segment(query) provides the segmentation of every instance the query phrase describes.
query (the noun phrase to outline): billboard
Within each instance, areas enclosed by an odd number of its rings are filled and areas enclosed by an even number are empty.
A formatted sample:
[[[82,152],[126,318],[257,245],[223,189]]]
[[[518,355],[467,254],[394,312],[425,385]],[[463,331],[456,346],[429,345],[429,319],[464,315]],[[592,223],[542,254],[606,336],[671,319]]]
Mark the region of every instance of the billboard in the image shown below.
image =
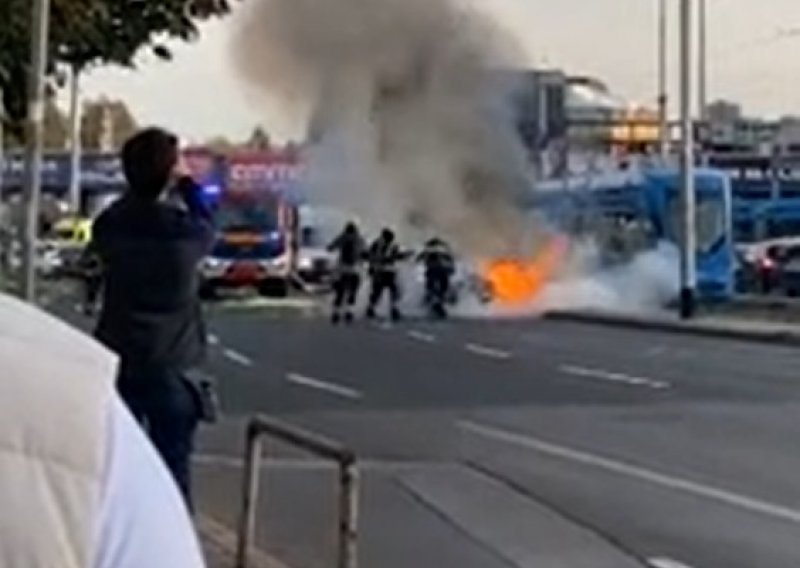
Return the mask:
[[[92,153],[82,155],[81,164],[81,184],[84,189],[90,191],[119,189],[126,185],[119,158],[116,154]],[[58,192],[66,191],[70,182],[70,155],[66,153],[47,153],[43,158],[41,174],[42,178],[42,185],[45,190]],[[2,181],[4,190],[19,190],[24,183],[25,163],[24,156],[18,152],[7,155],[2,163],[3,169]]]
[[[81,187],[84,192],[119,191],[125,189],[126,183],[119,156],[114,153],[85,153],[81,159]],[[200,148],[190,148],[183,152],[190,171],[197,183],[205,187],[222,187],[225,181],[224,177],[225,169],[222,159],[210,151]],[[42,186],[44,190],[53,193],[65,193],[70,184],[70,155],[66,152],[45,154],[42,166]],[[2,182],[4,190],[19,191],[24,183],[25,163],[23,154],[14,153],[6,156],[3,166]]]
[[[233,192],[262,192],[267,191],[281,194],[288,199],[298,198],[298,189],[302,171],[302,165],[297,151],[277,150],[234,152],[227,157],[227,190]]]

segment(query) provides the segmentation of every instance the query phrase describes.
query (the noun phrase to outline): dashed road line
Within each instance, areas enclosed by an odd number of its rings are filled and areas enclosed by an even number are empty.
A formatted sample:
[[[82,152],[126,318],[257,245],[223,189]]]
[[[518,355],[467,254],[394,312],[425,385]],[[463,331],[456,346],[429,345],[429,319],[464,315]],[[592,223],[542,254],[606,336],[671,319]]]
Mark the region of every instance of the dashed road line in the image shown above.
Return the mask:
[[[363,394],[359,391],[350,387],[335,383],[318,379],[297,373],[288,373],[286,379],[289,383],[318,390],[346,398],[355,400],[359,400],[363,398]]]
[[[467,351],[476,355],[499,360],[507,360],[511,358],[511,352],[506,351],[476,343],[467,343],[464,347]]]
[[[234,362],[243,366],[249,367],[253,367],[253,362],[250,358],[243,354],[233,349],[225,348],[223,351],[223,355],[230,360]]]
[[[690,566],[681,562],[676,561],[672,559],[664,557],[658,557],[654,558],[648,559],[648,564],[653,568],[691,568]]]
[[[407,336],[412,339],[425,343],[436,343],[436,337],[431,334],[416,330],[410,330],[407,332]]]
[[[524,448],[545,455],[645,482],[658,486],[714,501],[731,507],[798,525],[800,525],[800,510],[790,508],[731,491],[663,473],[623,461],[609,458],[589,452],[551,443],[534,437],[470,421],[461,421],[457,423],[461,429],[485,438]]]
[[[207,340],[210,346],[217,346],[220,344],[220,340],[218,336],[214,334],[208,334],[207,336]]]
[[[666,389],[670,387],[670,383],[645,377],[636,376],[594,368],[590,368],[573,365],[563,365],[558,368],[562,373],[578,377],[594,379],[631,386],[643,387],[660,390]]]

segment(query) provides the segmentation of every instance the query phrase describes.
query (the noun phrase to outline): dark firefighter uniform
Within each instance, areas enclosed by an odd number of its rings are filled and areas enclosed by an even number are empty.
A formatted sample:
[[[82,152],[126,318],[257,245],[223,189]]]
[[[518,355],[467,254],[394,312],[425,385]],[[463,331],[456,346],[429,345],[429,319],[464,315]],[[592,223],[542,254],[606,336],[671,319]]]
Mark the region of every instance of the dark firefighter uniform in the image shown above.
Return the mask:
[[[450,286],[450,281],[455,269],[455,260],[451,248],[442,239],[434,238],[426,242],[425,246],[416,259],[424,264],[425,270],[426,302],[430,305],[435,306],[442,311],[446,300]]]
[[[349,223],[342,232],[328,247],[329,251],[338,253],[336,272],[333,285],[334,295],[332,321],[337,324],[342,316],[342,310],[344,307],[344,319],[349,322],[353,319],[353,308],[356,302],[361,280],[360,267],[365,258],[366,252],[366,246],[355,224]]]
[[[384,229],[379,237],[371,246],[368,253],[371,288],[367,317],[373,319],[376,315],[375,309],[385,293],[389,294],[391,305],[390,315],[393,320],[397,320],[401,316],[398,305],[400,298],[400,292],[397,275],[397,263],[409,256],[402,251],[395,241],[395,234],[390,230]]]

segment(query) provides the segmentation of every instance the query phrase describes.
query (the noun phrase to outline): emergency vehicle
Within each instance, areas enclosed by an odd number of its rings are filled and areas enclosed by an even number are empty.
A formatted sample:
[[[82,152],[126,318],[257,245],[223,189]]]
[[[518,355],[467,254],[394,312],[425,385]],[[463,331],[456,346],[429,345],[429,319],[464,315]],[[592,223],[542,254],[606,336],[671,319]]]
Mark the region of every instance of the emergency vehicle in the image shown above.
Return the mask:
[[[201,295],[212,299],[222,289],[254,288],[262,295],[282,297],[287,295],[298,263],[299,231],[297,207],[289,186],[296,177],[297,160],[296,156],[273,150],[264,152],[251,152],[235,153],[228,158],[225,184],[212,200],[217,237],[212,250],[201,266]]]

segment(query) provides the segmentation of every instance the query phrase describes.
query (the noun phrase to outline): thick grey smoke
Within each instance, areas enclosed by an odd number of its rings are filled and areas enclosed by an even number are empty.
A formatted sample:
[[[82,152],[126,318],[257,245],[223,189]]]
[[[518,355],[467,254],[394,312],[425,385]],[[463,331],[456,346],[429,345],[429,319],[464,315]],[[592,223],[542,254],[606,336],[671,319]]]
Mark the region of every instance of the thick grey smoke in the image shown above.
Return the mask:
[[[308,184],[312,199],[345,208],[372,224],[391,224],[406,233],[436,231],[454,240],[462,249],[476,256],[523,253],[523,243],[530,241],[512,198],[526,186],[527,164],[510,113],[508,94],[513,86],[501,70],[520,67],[516,44],[487,16],[456,0],[250,0],[240,15],[241,24],[234,42],[234,57],[240,74],[250,87],[282,103],[289,113],[304,108],[309,114]]]

